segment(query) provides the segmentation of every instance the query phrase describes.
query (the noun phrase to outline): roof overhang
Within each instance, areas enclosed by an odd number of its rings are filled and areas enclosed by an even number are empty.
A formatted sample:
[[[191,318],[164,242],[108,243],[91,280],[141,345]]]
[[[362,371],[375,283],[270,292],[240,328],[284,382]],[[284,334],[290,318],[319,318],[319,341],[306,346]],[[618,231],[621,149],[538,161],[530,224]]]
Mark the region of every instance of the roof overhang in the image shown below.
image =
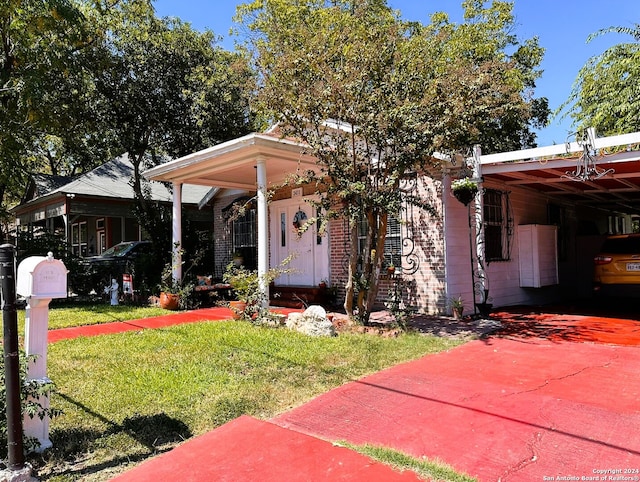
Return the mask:
[[[605,170],[612,168],[612,172],[598,179],[583,181],[576,181],[566,174],[575,171],[583,148],[579,144],[575,143],[480,156],[480,161],[482,174],[485,180],[493,180],[508,186],[514,186],[530,188],[554,198],[590,208],[628,214],[640,214],[640,132],[635,133],[594,139],[595,157],[596,166]]]
[[[228,141],[152,168],[145,172],[144,176],[149,179],[184,184],[191,184],[231,189],[256,190],[256,161],[264,160],[267,171],[268,186],[275,186],[283,183],[290,174],[317,169],[315,158],[306,153],[306,146],[301,143],[264,134],[253,133],[246,136]]]

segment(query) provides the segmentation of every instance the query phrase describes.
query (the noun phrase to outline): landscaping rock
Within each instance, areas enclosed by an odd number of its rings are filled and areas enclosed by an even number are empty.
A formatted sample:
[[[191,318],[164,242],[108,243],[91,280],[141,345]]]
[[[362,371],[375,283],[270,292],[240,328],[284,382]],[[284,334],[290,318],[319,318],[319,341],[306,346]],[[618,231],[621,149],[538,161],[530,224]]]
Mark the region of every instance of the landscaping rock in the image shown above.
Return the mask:
[[[311,306],[302,313],[290,313],[285,324],[290,329],[312,336],[335,336],[335,329],[332,323],[328,318],[326,312],[321,306]]]

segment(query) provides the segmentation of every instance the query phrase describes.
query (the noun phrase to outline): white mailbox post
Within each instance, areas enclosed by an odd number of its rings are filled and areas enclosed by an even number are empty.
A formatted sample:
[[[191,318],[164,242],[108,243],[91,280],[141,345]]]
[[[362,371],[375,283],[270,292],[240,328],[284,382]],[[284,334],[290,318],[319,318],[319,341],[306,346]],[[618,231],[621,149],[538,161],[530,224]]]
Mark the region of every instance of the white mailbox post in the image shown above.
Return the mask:
[[[47,257],[41,256],[33,256],[25,259],[19,264],[17,272],[16,293],[27,298],[25,333],[25,349],[26,355],[37,355],[35,362],[30,363],[28,370],[28,379],[48,381],[47,374],[47,338],[49,311],[49,304],[52,298],[67,298],[67,275],[68,271],[62,261],[53,258],[53,254],[49,252]],[[23,425],[25,434],[38,439],[40,443],[40,451],[52,446],[49,436],[49,421],[46,416],[42,421],[38,416],[31,418],[25,415]],[[39,401],[43,407],[49,408],[49,397],[42,397]]]

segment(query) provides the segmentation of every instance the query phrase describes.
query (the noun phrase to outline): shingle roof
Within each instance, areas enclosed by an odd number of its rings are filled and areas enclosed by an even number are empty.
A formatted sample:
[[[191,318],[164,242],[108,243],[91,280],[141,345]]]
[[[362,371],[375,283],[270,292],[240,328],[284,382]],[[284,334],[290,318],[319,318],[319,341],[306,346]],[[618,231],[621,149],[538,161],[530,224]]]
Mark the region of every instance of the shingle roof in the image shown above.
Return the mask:
[[[38,193],[41,195],[54,195],[59,193],[125,199],[134,199],[134,193],[131,183],[134,171],[133,166],[125,154],[71,180],[46,193]],[[182,195],[183,203],[196,204],[208,193],[211,187],[189,185],[186,190],[183,186]],[[163,183],[151,181],[150,186],[150,195],[153,200],[170,202],[172,198],[172,193]]]
[[[33,186],[33,192],[32,197],[37,197],[45,195],[54,190],[72,181],[74,177],[68,176],[59,176],[47,174],[32,174]]]

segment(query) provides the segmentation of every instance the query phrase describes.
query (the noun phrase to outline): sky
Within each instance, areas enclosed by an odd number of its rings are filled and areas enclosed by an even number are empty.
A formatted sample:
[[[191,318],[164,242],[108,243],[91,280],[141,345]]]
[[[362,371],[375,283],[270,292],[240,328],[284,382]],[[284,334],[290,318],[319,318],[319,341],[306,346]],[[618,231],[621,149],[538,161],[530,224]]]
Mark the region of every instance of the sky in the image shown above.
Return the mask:
[[[567,100],[579,70],[590,57],[601,53],[612,45],[633,41],[631,36],[611,33],[598,37],[587,43],[587,37],[601,29],[616,26],[633,28],[636,22],[640,24],[640,0],[515,0],[514,12],[516,23],[516,34],[521,41],[536,36],[546,52],[541,68],[544,72],[537,83],[536,97],[548,97],[550,109],[555,110]],[[177,17],[192,24],[194,28],[200,30],[209,29],[222,38],[221,45],[232,51],[238,38],[229,35],[236,7],[240,2],[232,0],[156,0],[154,4],[158,15]],[[462,20],[462,0],[387,0],[389,7],[400,11],[401,17],[407,20],[429,23],[430,15],[441,10],[448,13],[452,21],[458,22]],[[549,126],[536,132],[538,145],[543,146],[564,143],[567,139],[576,140],[569,136],[574,130],[569,116],[551,118]]]

